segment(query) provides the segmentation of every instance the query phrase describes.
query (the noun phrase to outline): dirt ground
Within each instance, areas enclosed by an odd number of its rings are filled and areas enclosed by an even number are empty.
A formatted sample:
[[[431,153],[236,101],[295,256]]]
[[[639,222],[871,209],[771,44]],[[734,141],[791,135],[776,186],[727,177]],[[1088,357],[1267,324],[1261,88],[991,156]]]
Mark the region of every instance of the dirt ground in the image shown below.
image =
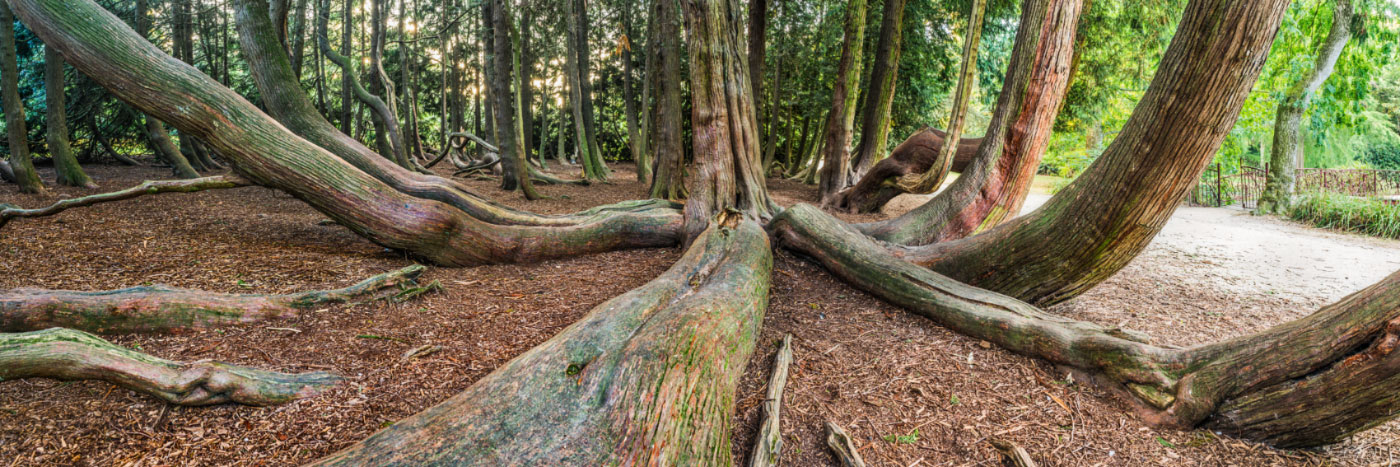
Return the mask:
[[[270,409],[227,406],[182,409],[102,382],[0,381],[0,465],[287,465],[327,455],[397,420],[445,399],[585,314],[592,306],[652,279],[680,256],[675,248],[607,253],[535,264],[428,270],[423,280],[441,282],[446,291],[411,302],[332,306],[283,321],[164,336],[115,336],[113,342],[175,360],[213,359],[285,371],[328,370],[347,377],[348,383],[317,397]],[[736,463],[746,464],[776,343],[786,332],[794,335],[795,358],[782,410],[786,465],[835,465],[825,446],[822,425],[831,420],[848,429],[870,465],[995,465],[999,460],[987,441],[992,436],[1020,444],[1045,465],[1385,465],[1400,462],[1400,428],[1394,422],[1323,450],[1282,451],[1198,431],[1151,429],[1102,391],[1073,381],[1049,365],[961,336],[844,285],[815,265],[779,250],[760,344],[739,387],[733,437]],[[338,287],[413,261],[365,241],[282,193],[256,187],[200,193],[162,195],[74,210],[50,218],[17,220],[0,232],[0,286],[95,290],[154,283],[232,293],[267,293]],[[1229,337],[1295,318],[1400,269],[1400,243],[1329,232],[1225,209],[1182,208],[1146,252],[1111,280],[1054,311],[1078,318],[1126,326],[1151,333],[1161,342],[1186,345]],[[615,166],[615,184],[586,187],[541,187],[552,199],[530,203],[485,181],[468,182],[479,192],[514,206],[545,213],[567,212],[637,197],[642,190],[627,165]],[[48,196],[18,195],[13,185],[0,185],[0,201],[33,207],[66,197],[119,188],[168,175],[161,169],[95,166],[87,168],[104,190],[57,189]],[[815,189],[790,182],[770,182],[779,203],[812,202]],[[442,345],[444,352],[401,363],[400,353],[423,344]]]

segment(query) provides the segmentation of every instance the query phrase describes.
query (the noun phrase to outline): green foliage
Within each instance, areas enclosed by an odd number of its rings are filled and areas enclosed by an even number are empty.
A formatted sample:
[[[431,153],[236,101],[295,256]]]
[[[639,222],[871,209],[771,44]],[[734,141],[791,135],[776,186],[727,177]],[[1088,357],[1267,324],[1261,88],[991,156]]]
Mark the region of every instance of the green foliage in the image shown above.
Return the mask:
[[[1400,170],[1400,143],[1389,142],[1389,143],[1379,144],[1369,147],[1363,159],[1366,164],[1375,169],[1388,170]]]
[[[914,444],[918,442],[919,436],[919,431],[917,428],[905,435],[887,435],[881,438],[892,444]]]
[[[1330,193],[1315,193],[1302,196],[1296,200],[1287,213],[1290,218],[1324,228],[1348,231],[1386,238],[1400,238],[1400,207],[1385,200],[1364,198]]]

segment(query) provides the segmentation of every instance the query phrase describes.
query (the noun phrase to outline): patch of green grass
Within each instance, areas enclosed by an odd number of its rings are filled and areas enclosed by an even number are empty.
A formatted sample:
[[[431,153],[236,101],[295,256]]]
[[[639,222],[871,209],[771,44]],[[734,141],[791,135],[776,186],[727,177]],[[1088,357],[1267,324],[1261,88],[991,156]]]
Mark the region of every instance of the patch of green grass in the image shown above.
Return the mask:
[[[913,444],[917,442],[919,438],[919,432],[917,428],[908,434],[904,435],[887,435],[882,438],[886,441],[893,444]]]
[[[1322,228],[1341,230],[1386,238],[1400,238],[1400,207],[1381,200],[1326,193],[1307,194],[1298,198],[1288,212],[1290,218]]]

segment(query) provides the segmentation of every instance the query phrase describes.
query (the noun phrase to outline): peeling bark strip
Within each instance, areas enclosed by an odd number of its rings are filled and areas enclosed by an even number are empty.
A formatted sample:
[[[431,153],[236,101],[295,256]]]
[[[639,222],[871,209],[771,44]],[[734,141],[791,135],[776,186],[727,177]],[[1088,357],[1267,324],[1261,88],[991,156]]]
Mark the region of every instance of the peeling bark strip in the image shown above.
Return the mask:
[[[166,360],[119,347],[93,335],[69,329],[55,328],[36,332],[0,334],[0,380],[31,378],[51,378],[65,381],[80,380],[101,380],[159,398],[173,404],[189,406],[213,405],[229,402],[255,406],[277,405],[313,396],[338,383],[341,378],[328,373],[285,374],[218,362],[204,361],[185,363]]]
[[[570,216],[521,216],[490,203],[462,201],[475,196],[458,193],[450,186],[402,176],[395,187],[380,180],[322,148],[294,134],[235,93],[191,67],[161,52],[91,0],[9,0],[17,15],[46,43],[59,49],[72,65],[124,100],[205,141],[254,183],[288,192],[358,234],[388,248],[403,250],[442,265],[465,265],[527,261],[624,248],[670,246],[680,241],[681,216],[671,203],[644,202],[620,204]],[[487,213],[479,217],[449,201],[461,201]],[[522,217],[535,225],[511,222]]]
[[[431,464],[511,465],[710,465],[731,463],[730,429],[736,385],[753,350],[768,298],[772,257],[766,234],[756,223],[727,214],[701,235],[673,267],[651,282],[606,302],[548,341],[513,359],[446,402],[400,421],[357,444],[319,461],[317,465],[414,465]]]
[[[925,265],[951,278],[1043,306],[1072,298],[1112,276],[1143,249],[1169,219],[1182,198],[1194,184],[1234,124],[1245,99],[1262,68],[1288,2],[1284,0],[1194,0],[1187,5],[1180,26],[1159,65],[1151,85],[1118,136],[1085,173],[1036,212],[1012,220],[977,236],[906,250],[906,259]]]
[[[960,172],[960,177],[938,196],[916,209],[897,218],[860,226],[864,232],[880,240],[907,245],[922,245],[958,239],[986,230],[1018,215],[1048,144],[1054,121],[1070,82],[1077,23],[1082,9],[1083,0],[1031,0],[1023,4],[1019,30],[995,111],[984,138],[960,142],[951,170]],[[896,164],[902,156],[915,168],[929,169],[943,143],[941,131],[933,144],[914,142],[931,138],[930,129],[912,137],[898,148],[890,159],[880,162],[863,183],[868,191],[870,184],[888,178],[890,172],[880,172],[882,163]],[[879,203],[887,202],[898,191],[881,183]]]
[[[40,217],[54,215],[71,208],[80,207],[134,198],[149,194],[168,193],[186,193],[214,189],[225,189],[249,186],[251,183],[237,176],[223,175],[185,180],[147,181],[133,187],[117,191],[61,200],[47,207],[31,209],[26,209],[8,204],[0,203],[0,228],[4,227],[11,219],[17,218]]]
[[[246,294],[221,294],[192,290],[171,288],[159,285],[93,292],[20,288],[0,291],[0,332],[19,332],[61,327],[102,334],[149,332],[165,332],[223,324],[244,323],[295,316],[296,311],[330,303],[346,302],[354,298],[410,283],[426,269],[420,265],[412,266],[375,276],[345,288],[276,295]]]
[[[1287,448],[1328,444],[1400,416],[1400,339],[1400,272],[1305,317],[1253,334],[1186,349],[1159,348],[1132,331],[1054,316],[1014,298],[972,287],[895,257],[874,241],[814,207],[799,204],[776,217],[770,227],[781,245],[809,255],[851,284],[960,333],[994,343],[1013,352],[1041,358],[1087,372],[1128,395],[1158,423],[1187,427],[1204,425],[1227,434]]]

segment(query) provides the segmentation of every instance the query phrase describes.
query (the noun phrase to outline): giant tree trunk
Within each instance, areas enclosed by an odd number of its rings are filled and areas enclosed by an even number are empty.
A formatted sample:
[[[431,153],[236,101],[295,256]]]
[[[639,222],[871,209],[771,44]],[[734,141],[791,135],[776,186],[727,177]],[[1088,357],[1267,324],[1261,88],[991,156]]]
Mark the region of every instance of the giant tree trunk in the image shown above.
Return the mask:
[[[64,62],[61,54],[52,48],[45,48],[45,89],[47,109],[47,144],[49,153],[54,162],[58,185],[93,188],[98,187],[87,174],[83,171],[70,147],[66,115]]]
[[[1257,204],[1257,210],[1262,213],[1278,213],[1289,207],[1294,188],[1294,170],[1303,161],[1301,123],[1314,94],[1333,72],[1335,65],[1351,35],[1351,24],[1354,14],[1353,7],[1350,0],[1334,0],[1333,5],[1333,17],[1329,33],[1319,48],[1313,69],[1292,87],[1278,105],[1274,129],[1269,171],[1264,189]]]
[[[878,239],[901,244],[922,245],[957,239],[986,230],[1018,215],[1047,146],[1054,122],[1072,75],[1073,46],[1082,0],[1031,0],[1022,5],[1021,25],[1000,95],[985,137],[981,139],[960,141],[958,154],[969,153],[973,156],[958,169],[960,177],[934,199],[898,218],[861,226],[862,231]],[[896,155],[879,164],[858,187],[868,187],[876,181],[882,166],[894,167],[894,161],[928,160],[932,154],[922,151],[920,146],[909,146],[909,151],[895,150]],[[899,193],[899,188],[882,184],[874,199],[887,201],[888,192]],[[853,189],[847,196],[863,193]],[[955,156],[953,167],[961,162]]]
[[[904,11],[907,0],[885,0],[880,36],[878,40],[876,54],[866,99],[861,125],[861,138],[852,159],[853,172],[857,178],[862,177],[884,153],[889,130],[889,118],[895,90],[895,85],[902,46],[902,31]]]
[[[865,30],[866,0],[850,0],[847,6],[842,51],[838,64],[836,79],[833,85],[832,110],[828,113],[827,122],[823,133],[824,149],[821,157],[822,165],[818,190],[821,205],[827,206],[834,202],[837,193],[846,186],[849,169],[848,149],[850,145],[858,95],[857,89],[860,80]]]
[[[23,193],[42,193],[47,191],[34,168],[28,145],[24,105],[18,90],[18,78],[17,53],[13,28],[0,27],[0,76],[0,93],[3,93],[3,108],[6,120],[9,149],[9,171]],[[15,18],[7,6],[0,9],[0,25],[13,25]]]
[[[1209,7],[1199,0],[1187,8],[1174,39],[1166,51],[1150,86],[1116,139],[1081,176],[1034,213],[1016,218],[974,237],[901,250],[904,258],[963,282],[1042,306],[1072,298],[1110,277],[1137,255],[1163,227],[1235,123],[1244,99],[1258,77],[1280,21],[1283,0],[1254,2],[1232,1]]]

